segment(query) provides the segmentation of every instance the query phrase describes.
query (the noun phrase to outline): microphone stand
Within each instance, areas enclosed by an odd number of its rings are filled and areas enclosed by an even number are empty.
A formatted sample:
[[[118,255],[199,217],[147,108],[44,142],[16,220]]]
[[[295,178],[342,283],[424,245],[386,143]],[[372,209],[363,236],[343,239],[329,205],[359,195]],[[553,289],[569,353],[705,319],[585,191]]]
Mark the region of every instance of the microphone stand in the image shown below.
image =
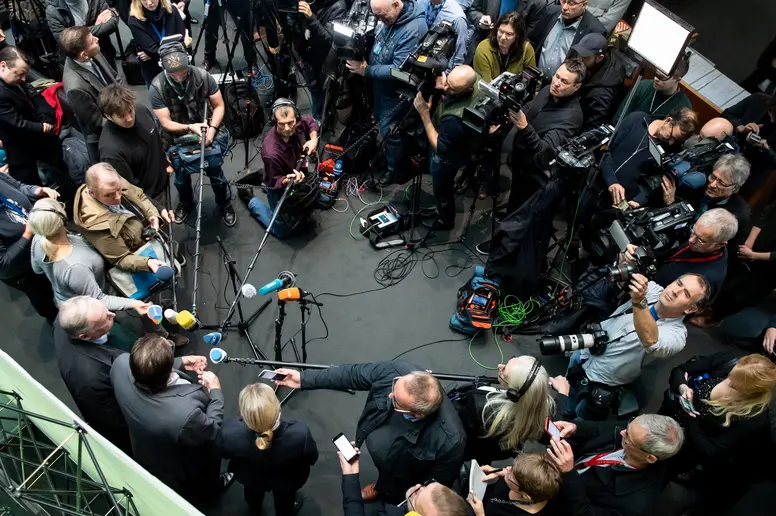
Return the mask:
[[[195,226],[195,245],[192,302],[192,313],[196,318],[197,312],[197,298],[199,283],[200,246],[201,232],[201,223],[203,194],[205,155],[205,148],[207,132],[207,119],[209,100],[205,98],[204,105],[204,110],[203,123],[206,125],[201,128],[200,141],[200,163],[198,193],[197,214]]]

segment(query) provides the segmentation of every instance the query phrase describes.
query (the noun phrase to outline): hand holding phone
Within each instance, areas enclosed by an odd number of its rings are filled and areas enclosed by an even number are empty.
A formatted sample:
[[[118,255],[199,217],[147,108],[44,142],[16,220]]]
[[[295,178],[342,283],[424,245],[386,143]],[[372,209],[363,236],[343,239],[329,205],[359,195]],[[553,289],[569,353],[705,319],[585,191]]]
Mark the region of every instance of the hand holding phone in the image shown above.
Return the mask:
[[[347,463],[351,464],[359,457],[359,452],[350,441],[342,432],[332,439],[333,444],[337,447],[343,458]]]
[[[545,431],[550,437],[554,437],[559,440],[562,440],[561,434],[561,430],[547,417],[545,424]]]
[[[269,380],[274,381],[280,381],[284,380],[288,375],[274,371],[265,369],[260,372],[259,375],[260,378]]]
[[[692,417],[695,417],[700,414],[695,410],[692,402],[688,400],[684,397],[679,397],[679,401],[682,408],[686,413]]]

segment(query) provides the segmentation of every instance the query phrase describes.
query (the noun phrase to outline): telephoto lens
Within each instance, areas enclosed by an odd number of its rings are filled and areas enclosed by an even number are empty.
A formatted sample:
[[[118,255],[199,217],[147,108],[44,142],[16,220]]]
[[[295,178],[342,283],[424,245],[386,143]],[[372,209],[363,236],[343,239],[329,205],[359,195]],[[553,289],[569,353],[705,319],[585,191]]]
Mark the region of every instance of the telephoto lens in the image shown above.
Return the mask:
[[[574,335],[552,336],[542,337],[539,341],[540,350],[543,355],[550,355],[592,348],[596,344],[596,340],[594,334],[572,334]]]
[[[613,283],[615,282],[628,281],[633,274],[638,272],[638,268],[636,264],[624,263],[618,265],[609,267],[607,270],[607,277],[608,281]]]

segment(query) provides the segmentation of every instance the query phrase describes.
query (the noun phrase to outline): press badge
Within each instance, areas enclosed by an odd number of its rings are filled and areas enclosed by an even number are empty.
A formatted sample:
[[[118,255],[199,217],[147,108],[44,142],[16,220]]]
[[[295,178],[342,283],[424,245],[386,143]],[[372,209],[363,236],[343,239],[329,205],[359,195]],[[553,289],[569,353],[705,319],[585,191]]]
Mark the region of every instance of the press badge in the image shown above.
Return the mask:
[[[379,55],[381,51],[382,47],[382,43],[380,42],[374,47],[373,52],[375,55]]]

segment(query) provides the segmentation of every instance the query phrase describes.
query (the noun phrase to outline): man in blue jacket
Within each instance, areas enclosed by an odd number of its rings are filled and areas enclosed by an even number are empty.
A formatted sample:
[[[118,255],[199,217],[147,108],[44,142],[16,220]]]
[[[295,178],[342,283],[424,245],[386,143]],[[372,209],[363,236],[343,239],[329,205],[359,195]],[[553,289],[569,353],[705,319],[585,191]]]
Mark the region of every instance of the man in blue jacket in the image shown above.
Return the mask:
[[[456,44],[454,53],[449,63],[448,71],[450,71],[456,66],[463,64],[466,58],[469,38],[469,30],[466,15],[460,3],[456,0],[418,0],[418,6],[423,9],[426,23],[429,29],[434,26],[446,20],[451,23],[456,33]]]
[[[387,137],[392,125],[399,122],[406,114],[412,105],[411,99],[401,99],[398,90],[403,83],[391,77],[390,68],[399,68],[410,53],[416,48],[428,29],[422,7],[409,0],[371,0],[371,8],[375,16],[381,23],[377,29],[374,44],[367,60],[347,62],[347,67],[351,72],[371,79],[373,84],[375,117],[379,122],[380,133],[383,138]],[[380,178],[379,183],[385,187],[393,182],[395,166],[402,149],[402,135],[395,135],[385,143],[387,170]]]

